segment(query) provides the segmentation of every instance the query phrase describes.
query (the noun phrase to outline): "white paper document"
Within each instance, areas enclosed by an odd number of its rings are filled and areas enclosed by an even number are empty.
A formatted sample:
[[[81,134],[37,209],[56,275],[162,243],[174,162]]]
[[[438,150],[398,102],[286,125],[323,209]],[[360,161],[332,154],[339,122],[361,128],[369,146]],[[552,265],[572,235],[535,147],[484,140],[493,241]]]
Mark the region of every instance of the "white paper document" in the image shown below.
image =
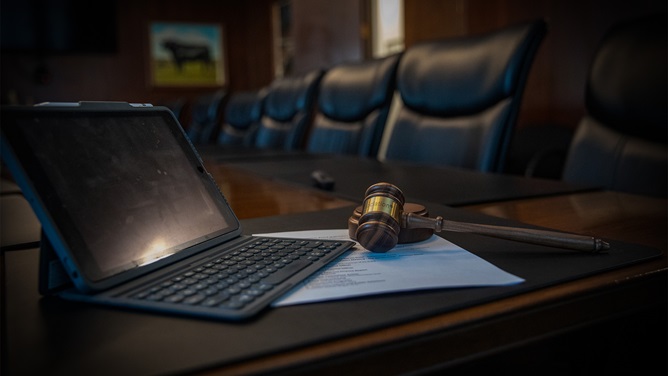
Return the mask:
[[[418,243],[399,245],[387,253],[373,253],[362,248],[359,244],[319,271],[276,302],[273,306],[281,306],[348,298],[376,294],[427,289],[466,287],[499,286],[523,283],[523,279],[502,270],[492,264],[438,236],[433,236],[428,240]],[[272,233],[255,235],[278,237],[349,240],[347,229]]]

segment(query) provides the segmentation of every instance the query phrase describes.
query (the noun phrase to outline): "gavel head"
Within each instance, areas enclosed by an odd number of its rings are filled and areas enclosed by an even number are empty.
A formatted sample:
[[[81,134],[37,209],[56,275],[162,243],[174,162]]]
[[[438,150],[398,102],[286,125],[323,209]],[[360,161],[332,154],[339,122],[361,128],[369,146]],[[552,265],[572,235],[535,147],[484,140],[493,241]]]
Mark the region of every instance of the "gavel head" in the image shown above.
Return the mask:
[[[355,236],[358,242],[365,248],[374,252],[385,252],[393,248],[397,243],[400,230],[401,217],[405,200],[404,196],[400,189],[393,185],[388,183],[378,183],[369,187],[366,192],[361,215]]]

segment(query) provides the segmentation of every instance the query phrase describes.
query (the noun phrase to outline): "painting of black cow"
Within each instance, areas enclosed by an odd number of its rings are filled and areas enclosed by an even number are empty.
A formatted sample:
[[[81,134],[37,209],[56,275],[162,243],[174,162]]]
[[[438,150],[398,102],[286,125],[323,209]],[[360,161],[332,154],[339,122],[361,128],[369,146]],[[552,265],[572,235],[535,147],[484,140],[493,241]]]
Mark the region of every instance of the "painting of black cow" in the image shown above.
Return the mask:
[[[155,22],[150,25],[150,60],[152,84],[156,86],[221,86],[225,84],[225,66],[224,61],[222,29],[220,25],[212,24],[190,24]]]

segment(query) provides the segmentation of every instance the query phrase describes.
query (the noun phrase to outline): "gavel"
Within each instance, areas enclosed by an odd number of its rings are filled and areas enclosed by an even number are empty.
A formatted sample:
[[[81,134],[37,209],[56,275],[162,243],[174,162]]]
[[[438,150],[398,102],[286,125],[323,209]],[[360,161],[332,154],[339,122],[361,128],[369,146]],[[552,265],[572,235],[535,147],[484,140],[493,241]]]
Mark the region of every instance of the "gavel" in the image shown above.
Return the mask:
[[[600,239],[587,236],[554,231],[459,222],[444,219],[440,216],[433,218],[428,217],[428,213],[423,206],[410,203],[406,204],[403,192],[397,187],[389,183],[382,182],[370,186],[366,191],[362,207],[358,207],[349,219],[349,235],[367,250],[382,253],[394,248],[398,243],[409,243],[427,239],[435,232],[445,231],[470,233],[534,244],[593,253],[606,252],[610,247],[608,243]]]

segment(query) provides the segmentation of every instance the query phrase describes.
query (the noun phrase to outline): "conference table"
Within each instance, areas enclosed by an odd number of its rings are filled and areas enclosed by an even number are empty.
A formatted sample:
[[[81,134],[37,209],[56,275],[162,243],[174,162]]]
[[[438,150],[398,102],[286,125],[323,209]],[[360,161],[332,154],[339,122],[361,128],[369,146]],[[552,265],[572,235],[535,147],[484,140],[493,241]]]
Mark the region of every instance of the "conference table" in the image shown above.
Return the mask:
[[[431,213],[462,221],[543,228],[600,237],[612,243],[610,255],[584,255],[467,234],[442,235],[471,252],[522,275],[528,281],[521,286],[418,291],[269,309],[257,318],[243,323],[217,322],[86,305],[38,295],[37,288],[39,252],[34,239],[2,248],[2,374],[171,374],[192,373],[215,374],[366,374],[439,373],[464,374],[489,370],[506,373],[572,371],[600,374],[624,372],[639,374],[666,368],[667,228],[667,200],[550,181],[450,169],[426,168],[339,157],[274,156],[236,157],[209,151],[201,153],[206,167],[240,219],[246,233],[346,227],[346,219],[361,202],[366,179],[386,178],[404,184],[408,199],[426,205]],[[336,178],[335,188],[326,191],[313,185],[309,172],[322,167]],[[421,181],[455,181],[460,188],[442,196]]]

